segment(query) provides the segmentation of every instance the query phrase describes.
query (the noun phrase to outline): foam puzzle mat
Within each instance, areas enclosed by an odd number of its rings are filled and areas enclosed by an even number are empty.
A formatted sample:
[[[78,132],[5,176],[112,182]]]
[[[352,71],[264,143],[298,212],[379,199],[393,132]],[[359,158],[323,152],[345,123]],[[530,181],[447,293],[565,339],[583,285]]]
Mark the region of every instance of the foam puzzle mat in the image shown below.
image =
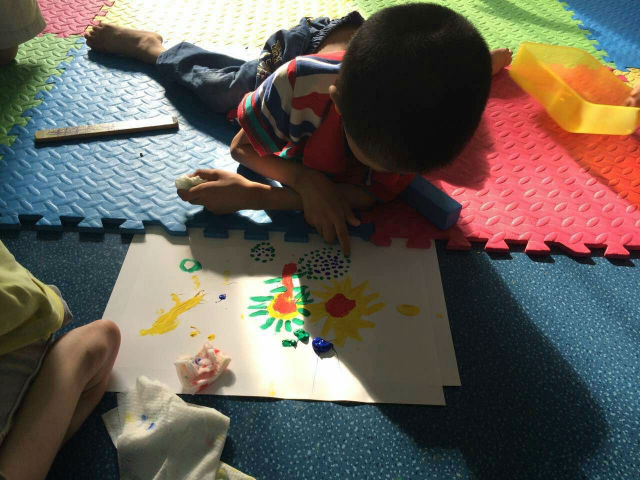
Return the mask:
[[[155,1],[117,0],[112,7],[108,9],[102,21],[138,29],[155,31],[163,36],[165,44],[172,45],[181,41],[188,41],[202,46],[219,45],[239,45],[251,48],[260,48],[272,33],[283,28],[289,28],[299,22],[300,18],[307,16],[314,17],[327,16],[333,18],[341,17],[356,9],[355,5],[347,0],[318,0],[311,2],[303,0],[287,0],[285,9],[281,0],[247,0],[237,1],[217,0],[213,1],[201,0],[188,0],[180,2],[180,8],[176,8],[176,3],[172,1]]]
[[[585,29],[590,38],[597,40],[601,48],[609,54],[606,59],[615,63],[619,68],[634,67],[640,67],[640,27],[640,7],[636,0],[618,0],[614,2],[602,0],[575,0],[564,4],[567,9],[575,14],[574,19],[579,21],[579,25]]]
[[[49,77],[59,75],[73,57],[67,53],[71,49],[78,48],[77,37],[63,39],[47,34],[42,36],[34,38],[20,46],[17,58],[17,62],[0,69],[0,130],[0,144],[9,145],[13,139],[7,134],[15,124],[25,126],[29,118],[22,115],[27,109],[38,105],[41,101],[34,98],[37,93],[44,89],[51,89],[53,80]]]
[[[365,220],[375,223],[376,231],[372,239],[376,244],[389,244],[391,237],[407,237],[409,246],[427,246],[431,238],[446,238],[451,249],[469,249],[471,241],[486,242],[485,250],[496,252],[508,252],[510,243],[526,245],[525,252],[533,254],[548,254],[550,245],[558,245],[574,256],[582,256],[591,254],[590,248],[605,248],[605,256],[612,258],[629,258],[629,249],[640,250],[640,132],[627,136],[582,135],[565,132],[547,115],[542,106],[520,89],[510,78],[505,71],[494,78],[491,95],[479,130],[460,157],[452,165],[426,177],[463,205],[458,225],[447,231],[439,231],[413,210],[402,203],[396,202],[380,207],[365,215]]]
[[[47,24],[43,32],[55,34],[62,37],[66,37],[72,35],[81,35],[89,24],[100,14],[102,7],[111,6],[114,2],[106,0],[39,0],[39,5],[43,16]]]
[[[235,128],[203,108],[190,94],[178,87],[162,88],[150,67],[118,57],[73,50],[76,39],[54,38],[47,34],[31,42],[40,42],[45,65],[58,65],[48,50],[76,57],[62,77],[51,77],[17,97],[0,124],[0,173],[0,228],[19,228],[22,221],[36,221],[36,228],[60,230],[67,223],[77,224],[79,230],[102,231],[104,223],[118,225],[121,232],[141,233],[147,224],[161,224],[172,234],[185,234],[189,226],[204,226],[207,235],[224,237],[229,229],[244,229],[248,238],[266,239],[270,230],[285,231],[287,240],[304,241],[311,229],[297,213],[242,212],[236,215],[214,216],[178,200],[172,179],[201,167],[237,169],[227,150]],[[471,241],[486,242],[487,251],[508,251],[510,243],[524,243],[528,253],[547,254],[551,245],[560,245],[573,255],[588,255],[591,247],[605,248],[608,257],[627,257],[630,249],[640,248],[637,234],[640,174],[637,167],[639,134],[629,137],[582,136],[563,133],[536,104],[504,75],[497,79],[481,131],[455,165],[470,166],[482,159],[480,172],[461,183],[449,169],[429,178],[465,206],[458,226],[446,232],[438,231],[407,206],[396,202],[362,215],[371,223],[351,232],[364,238],[372,237],[377,244],[387,244],[391,237],[407,237],[409,247],[427,246],[432,238],[446,238],[450,249],[468,249]],[[81,24],[101,21],[161,32],[167,44],[185,40],[206,45],[258,48],[274,30],[295,25],[302,16],[341,16],[356,8],[366,16],[398,1],[330,0],[309,3],[299,0],[286,2],[247,0],[243,2],[188,0],[177,10],[173,1],[116,0],[112,3],[93,0],[74,0],[77,18],[47,27],[64,37]],[[476,3],[468,0],[442,2],[471,18],[492,47],[516,47],[524,40],[575,46],[606,60],[606,53],[558,1]],[[179,133],[157,133],[35,147],[32,134],[39,129],[147,117],[178,112],[181,126]],[[42,0],[43,11],[55,13],[59,0]],[[42,67],[36,50],[24,50],[24,56]],[[623,72],[631,82],[640,72],[632,69]],[[91,11],[96,15],[92,22],[85,19]],[[25,83],[15,74],[14,83]],[[51,89],[32,97],[41,88]]]
[[[491,48],[507,48],[516,49],[524,41],[571,46],[585,50],[598,58],[602,58],[605,54],[599,47],[596,41],[588,38],[572,18],[572,13],[565,10],[557,0],[542,0],[534,2],[522,1],[484,1],[458,0],[434,0],[434,2],[450,7],[470,19],[482,34]],[[384,7],[408,2],[401,0],[355,0],[355,4],[363,14],[369,15]]]
[[[229,155],[229,144],[235,132],[224,117],[210,114],[193,95],[177,86],[167,92],[154,78],[155,72],[152,66],[108,55],[90,53],[83,47],[68,68],[64,80],[55,77],[56,89],[36,95],[43,103],[24,113],[32,117],[27,126],[16,126],[9,133],[17,136],[12,146],[0,146],[0,189],[4,192],[0,202],[0,228],[16,228],[21,220],[36,221],[36,228],[60,230],[65,222],[76,223],[81,231],[103,232],[103,221],[118,225],[122,233],[143,233],[145,224],[161,224],[172,234],[186,234],[187,226],[205,227],[205,235],[226,237],[228,228],[245,230],[247,238],[267,239],[269,230],[285,231],[288,240],[305,241],[310,230],[300,214],[286,213],[267,215],[263,212],[247,212],[243,215],[216,216],[201,212],[201,208],[181,201],[176,197],[174,178],[201,168],[218,168],[235,171],[238,165]],[[129,137],[36,146],[33,139],[35,131],[62,125],[76,125],[145,118],[165,114],[178,114],[180,125],[178,132],[133,135]],[[370,225],[351,230],[353,234],[368,238],[372,230]]]

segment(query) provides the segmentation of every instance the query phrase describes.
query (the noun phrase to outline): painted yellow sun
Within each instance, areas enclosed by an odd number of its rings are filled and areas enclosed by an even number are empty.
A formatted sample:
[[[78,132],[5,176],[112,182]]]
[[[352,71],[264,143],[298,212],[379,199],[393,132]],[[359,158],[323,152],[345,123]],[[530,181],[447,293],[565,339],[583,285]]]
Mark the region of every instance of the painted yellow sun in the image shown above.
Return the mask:
[[[348,337],[362,342],[359,329],[363,328],[373,328],[376,324],[361,317],[371,315],[385,307],[385,303],[380,302],[369,305],[379,297],[378,293],[363,294],[368,286],[368,281],[352,287],[350,276],[346,276],[342,281],[332,280],[332,285],[324,284],[322,291],[312,291],[313,295],[324,301],[310,304],[305,307],[311,314],[309,320],[312,324],[326,318],[321,333],[323,337],[329,336],[335,345],[343,347]]]

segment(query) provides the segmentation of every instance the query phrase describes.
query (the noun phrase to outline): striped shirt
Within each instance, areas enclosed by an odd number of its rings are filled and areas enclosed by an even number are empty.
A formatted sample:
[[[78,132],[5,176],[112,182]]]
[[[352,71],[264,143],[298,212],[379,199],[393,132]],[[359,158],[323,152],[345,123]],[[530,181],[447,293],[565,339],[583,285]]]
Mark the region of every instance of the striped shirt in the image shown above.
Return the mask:
[[[406,188],[414,175],[374,172],[360,164],[351,168],[349,159],[350,153],[343,131],[341,118],[329,96],[329,87],[335,83],[344,52],[302,56],[283,64],[254,91],[247,94],[237,108],[238,120],[259,156],[277,155],[281,157],[301,161],[305,166],[331,175],[334,181],[361,185],[381,201],[390,200]]]

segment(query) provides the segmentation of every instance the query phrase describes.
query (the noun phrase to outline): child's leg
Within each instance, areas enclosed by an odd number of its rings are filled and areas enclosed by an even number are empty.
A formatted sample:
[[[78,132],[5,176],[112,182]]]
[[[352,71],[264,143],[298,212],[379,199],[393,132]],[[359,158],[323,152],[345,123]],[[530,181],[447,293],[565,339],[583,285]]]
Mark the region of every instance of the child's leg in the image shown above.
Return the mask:
[[[18,45],[5,49],[0,49],[0,66],[4,66],[12,62],[16,56],[18,51]]]
[[[257,66],[257,60],[248,62],[219,53],[209,51],[185,42],[178,44],[166,51],[162,45],[162,37],[156,33],[130,29],[106,24],[95,27],[86,36],[87,43],[91,48],[101,51],[118,54],[148,63],[154,64],[165,79],[176,82],[190,89],[207,105],[216,112],[225,113],[236,107],[244,95],[255,89]]]
[[[501,49],[491,50],[492,70],[492,74],[495,75],[511,63],[512,59],[512,52],[510,49],[506,49]]]
[[[13,425],[0,449],[0,470],[10,479],[36,479],[45,477],[60,447],[80,426],[102,397],[119,348],[120,336],[117,326],[109,320],[100,320],[75,329],[62,337],[51,347],[38,374],[15,416]]]

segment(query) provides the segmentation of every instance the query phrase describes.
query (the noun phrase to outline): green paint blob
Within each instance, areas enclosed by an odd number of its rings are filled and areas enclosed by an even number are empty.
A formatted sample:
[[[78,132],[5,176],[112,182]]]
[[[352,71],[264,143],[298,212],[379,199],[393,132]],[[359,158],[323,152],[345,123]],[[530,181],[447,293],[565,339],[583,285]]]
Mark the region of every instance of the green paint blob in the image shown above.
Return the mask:
[[[287,332],[291,332],[292,331],[291,322],[292,321],[288,320],[285,323],[285,328]]]
[[[294,347],[294,349],[297,345],[297,340],[292,340],[284,339],[286,340],[282,340],[282,346],[285,347]]]
[[[247,308],[252,309],[263,309],[267,308],[267,306],[266,304],[263,304],[259,305],[251,305]]]
[[[286,290],[288,289],[284,286],[280,286],[282,287],[275,288],[271,290],[270,289],[270,293],[280,293],[288,291]]]
[[[260,303],[269,301],[273,300],[274,297],[272,296],[253,296],[255,297],[250,297],[250,300],[256,302],[260,302]]]
[[[202,265],[197,260],[188,258],[186,258],[181,261],[179,268],[183,271],[188,273],[192,273],[197,271],[202,270]],[[189,267],[185,266],[189,263],[193,264]]]
[[[298,312],[304,316],[309,316],[311,315],[309,311],[308,310],[303,308],[299,308],[298,311]]]
[[[283,320],[281,319],[279,319],[276,326],[275,330],[276,332],[280,332],[283,324]]]
[[[270,279],[264,281],[265,284],[279,283],[283,280],[282,279],[281,277],[279,277]]]
[[[274,323],[275,319],[271,317],[269,317],[264,324],[259,327],[264,330],[265,330],[271,326]]]
[[[308,342],[310,334],[303,329],[297,329],[294,333],[294,334],[299,340],[300,341],[304,343]]]
[[[254,312],[249,315],[251,317],[261,316],[269,314],[267,310],[260,310],[255,312]]]
[[[296,324],[296,325],[300,325],[300,326],[304,325],[304,321],[296,318],[291,320],[293,321],[292,322]]]

